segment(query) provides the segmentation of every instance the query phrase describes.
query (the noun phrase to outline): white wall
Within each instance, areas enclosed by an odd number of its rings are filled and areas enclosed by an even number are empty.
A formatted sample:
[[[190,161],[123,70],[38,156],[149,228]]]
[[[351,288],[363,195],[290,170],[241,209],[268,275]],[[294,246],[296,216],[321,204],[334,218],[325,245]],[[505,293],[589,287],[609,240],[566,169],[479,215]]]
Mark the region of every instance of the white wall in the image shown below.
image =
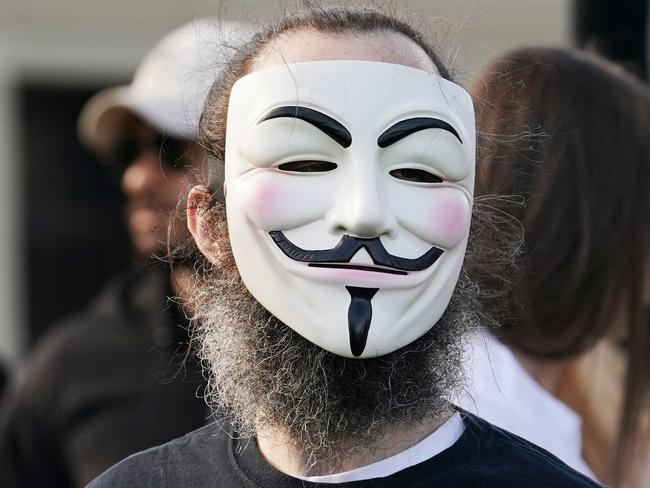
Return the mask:
[[[25,177],[16,163],[21,160],[16,144],[16,109],[12,92],[20,80],[44,78],[52,82],[69,84],[120,76],[130,73],[147,50],[168,31],[190,19],[207,15],[256,21],[265,20],[296,5],[299,1],[207,0],[158,0],[154,1],[118,0],[105,1],[89,0],[1,0],[0,7],[0,358],[16,361],[21,357],[26,341],[24,333],[25,304],[23,298],[24,245],[21,241],[21,179]],[[568,44],[569,0],[415,0],[407,1],[373,2],[411,11],[419,26],[435,35],[446,59],[452,61],[461,80],[471,80],[473,72],[491,56],[508,48],[523,44],[545,44],[564,45]]]

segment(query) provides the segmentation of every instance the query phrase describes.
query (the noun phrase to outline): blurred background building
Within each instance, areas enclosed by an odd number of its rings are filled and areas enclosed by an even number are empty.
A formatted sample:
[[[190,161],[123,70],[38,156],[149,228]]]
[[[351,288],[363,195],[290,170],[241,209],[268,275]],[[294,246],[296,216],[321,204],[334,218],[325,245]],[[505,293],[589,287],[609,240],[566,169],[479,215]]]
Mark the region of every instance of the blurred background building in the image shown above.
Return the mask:
[[[140,58],[167,32],[193,18],[211,16],[257,22],[299,5],[300,1],[202,0],[111,1],[87,0],[1,0],[0,5],[0,237],[0,361],[16,365],[47,327],[58,319],[80,308],[97,293],[105,278],[130,265],[131,254],[121,215],[121,195],[109,176],[77,140],[76,127],[78,111],[93,93],[104,87],[128,81]],[[612,2],[557,0],[417,0],[374,3],[412,12],[420,27],[434,36],[461,81],[470,81],[483,62],[506,49],[525,44],[567,46],[576,41],[604,47],[624,61],[619,48],[622,41],[600,44],[591,34],[596,31],[600,37],[618,26],[607,13],[593,16],[591,7]],[[623,11],[622,25],[638,43],[638,35],[647,40],[647,2],[640,1],[640,10]],[[642,60],[641,72],[647,73],[646,48],[631,57]],[[574,29],[576,11],[580,20],[579,29]],[[634,14],[636,23],[627,22]]]

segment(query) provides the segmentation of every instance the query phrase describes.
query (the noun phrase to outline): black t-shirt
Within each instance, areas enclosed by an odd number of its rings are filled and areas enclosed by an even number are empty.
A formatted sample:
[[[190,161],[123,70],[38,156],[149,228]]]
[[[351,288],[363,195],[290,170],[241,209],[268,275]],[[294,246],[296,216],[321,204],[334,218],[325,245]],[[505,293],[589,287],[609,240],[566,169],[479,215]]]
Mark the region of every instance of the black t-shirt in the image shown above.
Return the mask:
[[[387,477],[334,485],[308,482],[282,474],[265,461],[253,440],[239,440],[228,424],[212,424],[162,446],[133,455],[109,470],[88,486],[88,488],[124,488],[128,487],[147,488],[217,488],[248,487],[271,488],[340,487],[407,488],[411,487],[430,488],[440,487],[449,488],[514,488],[593,487],[602,486],[570,468],[551,454],[525,440],[498,428],[470,414],[462,412],[466,430],[453,446],[428,460]]]
[[[182,365],[175,352],[183,350],[180,343],[188,341],[186,321],[167,300],[169,293],[169,272],[163,267],[152,269],[134,269],[110,283],[101,295],[83,311],[57,325],[43,338],[21,372],[20,381],[6,392],[0,415],[0,488],[62,488],[83,487],[115,463],[136,452],[167,442],[204,425],[209,414],[201,394],[203,381],[198,362],[191,358]]]

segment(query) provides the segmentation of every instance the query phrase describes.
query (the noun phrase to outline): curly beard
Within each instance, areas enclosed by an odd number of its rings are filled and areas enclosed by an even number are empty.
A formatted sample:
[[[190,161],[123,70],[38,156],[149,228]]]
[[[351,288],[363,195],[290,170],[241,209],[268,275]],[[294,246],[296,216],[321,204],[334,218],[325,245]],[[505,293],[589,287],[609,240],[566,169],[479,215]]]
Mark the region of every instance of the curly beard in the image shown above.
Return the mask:
[[[209,374],[207,396],[216,411],[229,414],[240,436],[253,436],[263,426],[283,430],[312,463],[336,464],[336,459],[367,450],[389,431],[436,419],[449,410],[448,398],[461,384],[462,336],[477,325],[476,290],[463,271],[448,308],[440,320],[424,335],[409,345],[381,357],[360,360],[337,356],[306,340],[272,315],[252,297],[241,280],[230,249],[224,207],[219,204],[205,211],[214,231],[213,238],[219,249],[219,261],[199,271],[190,305],[193,311],[194,337],[199,343],[199,354]]]

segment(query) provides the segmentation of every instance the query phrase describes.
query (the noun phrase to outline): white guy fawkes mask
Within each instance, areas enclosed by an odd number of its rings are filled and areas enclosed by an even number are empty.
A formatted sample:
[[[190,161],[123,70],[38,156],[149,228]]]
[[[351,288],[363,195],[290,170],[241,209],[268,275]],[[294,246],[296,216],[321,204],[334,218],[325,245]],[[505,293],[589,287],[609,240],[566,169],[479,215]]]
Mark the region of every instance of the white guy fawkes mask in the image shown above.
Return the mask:
[[[226,139],[225,178],[227,217],[232,249],[240,275],[252,295],[275,316],[306,339],[339,356],[367,358],[384,355],[414,341],[435,325],[448,305],[463,262],[471,217],[475,159],[475,132],[472,99],[461,87],[434,74],[401,65],[364,61],[333,60],[280,65],[249,74],[235,83],[230,97]]]

